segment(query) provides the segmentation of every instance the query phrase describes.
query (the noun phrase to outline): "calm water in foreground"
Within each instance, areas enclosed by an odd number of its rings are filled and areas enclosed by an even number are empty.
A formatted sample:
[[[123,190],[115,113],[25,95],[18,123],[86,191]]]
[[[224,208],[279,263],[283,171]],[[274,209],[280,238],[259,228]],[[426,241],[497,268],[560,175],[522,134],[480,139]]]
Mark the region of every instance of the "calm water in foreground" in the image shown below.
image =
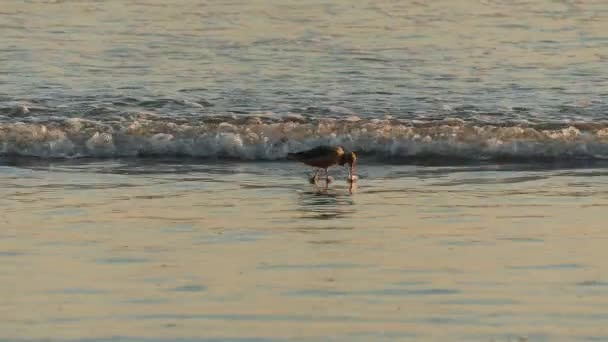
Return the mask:
[[[608,206],[608,173],[605,168],[527,168],[490,165],[483,167],[444,167],[361,165],[360,181],[349,196],[343,172],[335,173],[336,181],[326,190],[308,184],[299,165],[286,163],[187,163],[118,160],[71,164],[33,165],[1,168],[3,229],[0,241],[0,273],[3,308],[0,330],[6,339],[101,340],[114,336],[132,337],[125,341],[169,341],[179,337],[237,340],[367,341],[371,340],[436,341],[515,341],[521,336],[533,341],[608,341],[608,280],[606,214]]]
[[[428,1],[164,0],[124,1],[0,0],[0,342],[325,341],[608,341],[608,2],[604,0],[448,0]],[[285,160],[286,154],[330,142],[358,152],[360,181],[349,195],[344,170],[333,170],[336,180],[326,190],[307,183],[305,167]]]

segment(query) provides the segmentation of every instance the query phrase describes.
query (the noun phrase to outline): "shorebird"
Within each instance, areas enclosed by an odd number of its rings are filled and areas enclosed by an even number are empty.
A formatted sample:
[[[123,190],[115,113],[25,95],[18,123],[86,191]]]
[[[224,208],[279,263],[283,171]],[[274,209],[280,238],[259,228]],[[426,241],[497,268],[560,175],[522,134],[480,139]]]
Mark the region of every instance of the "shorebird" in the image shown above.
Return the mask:
[[[354,180],[354,173],[356,161],[356,156],[354,152],[346,152],[342,146],[320,146],[309,150],[296,153],[289,153],[286,158],[298,161],[313,167],[317,168],[312,177],[310,182],[316,182],[319,171],[324,170],[326,177],[326,184],[329,184],[329,176],[327,170],[330,166],[337,165],[343,166],[347,162],[350,166],[348,181],[353,182]]]

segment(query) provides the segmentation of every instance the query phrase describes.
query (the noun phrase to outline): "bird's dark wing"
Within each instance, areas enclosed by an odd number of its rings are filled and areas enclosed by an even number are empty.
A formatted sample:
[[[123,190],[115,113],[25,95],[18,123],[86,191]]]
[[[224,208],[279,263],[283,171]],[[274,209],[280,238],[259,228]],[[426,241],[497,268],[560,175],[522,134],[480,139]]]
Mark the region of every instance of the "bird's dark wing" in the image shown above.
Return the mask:
[[[335,153],[336,150],[335,147],[329,146],[320,146],[309,150],[295,153],[290,153],[290,155],[295,157],[302,158],[312,158],[320,156],[328,155],[331,153]]]

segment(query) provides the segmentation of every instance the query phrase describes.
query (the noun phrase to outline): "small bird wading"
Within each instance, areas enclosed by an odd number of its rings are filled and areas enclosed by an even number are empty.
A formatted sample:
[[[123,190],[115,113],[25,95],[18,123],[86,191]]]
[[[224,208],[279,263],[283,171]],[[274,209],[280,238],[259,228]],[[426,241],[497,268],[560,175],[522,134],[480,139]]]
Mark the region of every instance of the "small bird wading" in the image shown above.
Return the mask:
[[[326,180],[326,184],[329,183],[329,176],[327,170],[330,166],[337,165],[343,166],[348,163],[350,167],[349,172],[348,181],[352,183],[355,179],[354,172],[357,158],[355,152],[348,152],[341,146],[320,146],[309,150],[295,153],[289,153],[286,158],[298,161],[310,166],[317,168],[314,173],[311,179],[312,182],[316,182],[319,171],[324,169]]]

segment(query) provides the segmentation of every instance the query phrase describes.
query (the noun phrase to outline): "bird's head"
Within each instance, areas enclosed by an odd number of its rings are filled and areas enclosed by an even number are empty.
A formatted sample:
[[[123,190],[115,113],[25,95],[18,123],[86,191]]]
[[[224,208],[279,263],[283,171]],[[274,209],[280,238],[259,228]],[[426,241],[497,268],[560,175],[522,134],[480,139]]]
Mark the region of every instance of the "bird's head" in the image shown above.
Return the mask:
[[[354,174],[356,161],[357,159],[356,154],[353,152],[348,152],[343,154],[341,158],[340,165],[349,164],[350,166],[350,175],[349,180]]]

